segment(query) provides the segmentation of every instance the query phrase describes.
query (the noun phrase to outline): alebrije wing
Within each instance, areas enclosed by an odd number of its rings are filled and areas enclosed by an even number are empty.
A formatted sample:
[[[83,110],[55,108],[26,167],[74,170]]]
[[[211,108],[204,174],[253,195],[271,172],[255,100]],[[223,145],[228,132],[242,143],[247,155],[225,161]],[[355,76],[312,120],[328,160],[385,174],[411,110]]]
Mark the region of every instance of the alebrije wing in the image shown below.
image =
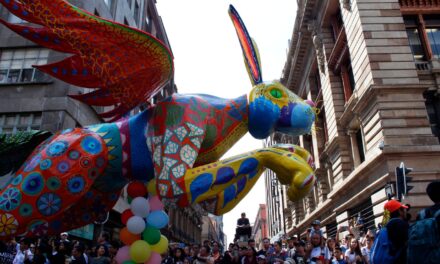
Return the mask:
[[[42,27],[33,27],[29,25],[20,25],[12,24],[0,19],[0,22],[20,35],[40,45],[54,50],[73,54],[74,55],[59,62],[41,66],[35,66],[40,70],[68,83],[79,86],[91,88],[98,88],[103,91],[94,94],[74,97],[91,105],[118,105],[117,110],[103,115],[107,117],[118,118],[131,109],[146,101],[161,89],[170,79],[173,73],[173,59],[170,50],[159,40],[147,33],[91,14],[62,0],[0,0],[0,3],[10,10],[14,15]]]
[[[229,13],[237,34],[243,53],[246,68],[248,72],[251,81],[253,85],[258,85],[256,84],[262,83],[262,76],[260,59],[258,49],[256,44],[250,36],[243,22],[235,8],[231,4],[229,7]]]

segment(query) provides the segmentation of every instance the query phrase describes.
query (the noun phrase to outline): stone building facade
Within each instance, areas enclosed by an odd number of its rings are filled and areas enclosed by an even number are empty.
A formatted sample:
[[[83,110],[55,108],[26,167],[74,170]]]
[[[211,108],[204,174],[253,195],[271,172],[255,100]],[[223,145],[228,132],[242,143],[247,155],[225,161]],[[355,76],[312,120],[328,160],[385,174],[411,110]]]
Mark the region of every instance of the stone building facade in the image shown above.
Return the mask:
[[[411,173],[413,188],[403,201],[412,205],[410,212],[414,217],[418,210],[432,203],[424,192],[429,181],[440,179],[440,147],[439,143],[440,109],[440,1],[396,0],[298,0],[298,10],[288,54],[281,80],[283,84],[303,98],[315,101],[320,110],[315,128],[310,135],[293,138],[275,134],[267,141],[267,145],[279,142],[287,142],[301,145],[311,153],[315,159],[317,183],[310,195],[301,201],[291,202],[282,197],[287,206],[281,208],[283,228],[291,235],[296,225],[303,233],[314,219],[321,220],[325,233],[334,236],[337,226],[347,226],[349,220],[360,215],[369,228],[374,228],[380,222],[384,204],[387,198],[385,188],[387,184],[395,182],[395,169],[401,162],[414,169]],[[276,177],[270,173],[266,178],[266,184]],[[269,227],[272,220],[270,210],[275,205],[269,205]],[[268,203],[274,201],[269,196]]]
[[[267,212],[266,205],[267,204],[259,204],[259,208],[256,216],[252,230],[252,236],[255,241],[256,247],[258,249],[262,249],[263,247],[263,239],[268,237]]]
[[[91,90],[73,86],[46,75],[33,68],[33,64],[44,64],[59,61],[68,55],[49,50],[38,46],[33,43],[22,38],[5,27],[1,25],[0,30],[0,133],[14,133],[20,130],[42,130],[55,131],[103,122],[103,120],[96,114],[107,110],[99,107],[93,108],[70,98],[66,95],[86,93]],[[95,15],[147,31],[160,40],[171,49],[164,26],[156,8],[156,0],[96,0],[92,1],[80,0],[72,0],[71,3]],[[178,229],[169,228],[163,232],[169,235],[171,240],[183,242],[200,242],[201,232],[201,209],[187,208],[188,209],[167,208],[170,218],[170,224]],[[120,198],[109,218],[105,219],[105,228],[117,237],[121,226],[118,214],[128,207],[127,202]],[[156,102],[178,91],[172,79],[152,100]],[[0,5],[0,17],[12,23],[27,23],[10,14],[6,8]]]

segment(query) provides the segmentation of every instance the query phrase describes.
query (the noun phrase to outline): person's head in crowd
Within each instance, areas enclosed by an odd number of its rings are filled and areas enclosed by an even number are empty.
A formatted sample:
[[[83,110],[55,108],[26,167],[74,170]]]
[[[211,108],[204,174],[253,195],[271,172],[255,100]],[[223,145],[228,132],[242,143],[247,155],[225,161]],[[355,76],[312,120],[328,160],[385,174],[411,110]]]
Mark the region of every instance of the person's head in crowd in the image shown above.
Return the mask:
[[[190,251],[190,255],[193,257],[196,257],[199,253],[200,249],[199,245],[195,244],[191,247]]]
[[[35,254],[36,246],[34,243],[31,243],[29,247],[32,254]]]
[[[328,237],[327,241],[326,242],[327,247],[332,251],[335,247],[336,246],[336,242],[334,238],[332,237]]]
[[[209,246],[210,247],[211,246],[211,242],[208,240],[204,240],[203,243],[204,246]]]
[[[296,234],[295,236],[289,237],[287,243],[288,241],[288,247],[289,249],[293,249],[295,247],[295,243],[297,240]]]
[[[20,250],[23,251],[27,250],[29,249],[32,242],[31,241],[29,238],[24,238],[20,240]]]
[[[343,259],[344,255],[343,257],[342,249],[338,246],[337,245],[334,249],[333,253],[336,259],[339,260]]]
[[[240,256],[240,249],[238,245],[236,244],[234,244],[233,249],[232,251],[234,256]]]
[[[274,248],[276,253],[277,253],[281,252],[282,248],[282,242],[280,241],[276,241],[274,244]]]
[[[367,235],[366,238],[366,244],[368,248],[371,248],[374,242],[374,238],[375,239],[373,236],[369,235]]]
[[[243,256],[249,257],[249,258],[253,257],[254,253],[253,249],[249,246],[246,246],[242,248]]]
[[[174,253],[173,253],[175,261],[176,260],[184,260],[186,256],[182,248],[177,247],[174,249]]]
[[[351,242],[351,241],[354,237],[354,235],[352,234],[348,234],[347,236],[346,234],[344,241],[345,239],[344,243],[345,241],[345,245],[349,246]]]
[[[189,258],[185,258],[183,262],[185,264],[190,264],[191,263]]]
[[[215,240],[212,244],[212,253],[218,253],[220,251],[220,247],[218,243],[219,242],[215,242]]]
[[[265,255],[261,254],[256,257],[257,261],[258,264],[266,264],[267,262],[266,263],[266,259]]]
[[[96,253],[98,257],[107,256],[109,256],[108,248],[104,245],[100,245],[97,247],[97,251]]]
[[[72,256],[76,259],[80,258],[83,254],[85,250],[84,246],[81,244],[78,244],[74,245],[74,246],[72,250]]]
[[[270,240],[267,238],[263,238],[263,248],[266,252],[270,247]]]
[[[234,247],[234,244],[233,243],[229,243],[228,247],[228,251],[232,252]]]
[[[102,232],[101,232],[98,238],[98,243],[106,243],[107,241],[107,244],[110,238],[110,234],[108,232],[104,231]]]
[[[321,222],[319,220],[315,220],[312,222],[312,226],[315,231],[319,231],[321,227]]]
[[[200,249],[200,256],[204,257],[209,256],[210,252],[210,247],[206,245],[203,245]]]
[[[110,256],[116,256],[117,252],[121,246],[120,242],[117,240],[112,240],[108,246],[108,251]]]
[[[426,192],[429,197],[435,204],[439,204],[440,202],[440,181],[434,181],[430,183],[429,183],[426,189]]]
[[[310,241],[313,247],[316,247],[321,246],[322,240],[322,235],[321,237],[320,233],[313,233],[311,236],[311,241]]]
[[[306,245],[304,241],[301,240],[296,243],[295,244],[295,255],[300,256],[305,256],[305,247]]]
[[[402,220],[406,219],[406,210],[408,207],[400,203],[399,201],[393,199],[388,201],[387,201],[384,206],[384,209],[388,211],[390,214],[390,218],[401,218]]]
[[[353,252],[357,254],[357,255],[361,255],[361,251],[359,241],[356,239],[352,239],[350,245],[350,252]]]
[[[183,249],[184,252],[186,256],[189,256],[190,254],[190,246],[186,245]]]
[[[252,248],[254,249],[255,247],[255,240],[253,239],[249,239],[248,241],[248,245]]]
[[[68,233],[66,232],[64,232],[60,234],[61,241],[67,241],[68,239]]]

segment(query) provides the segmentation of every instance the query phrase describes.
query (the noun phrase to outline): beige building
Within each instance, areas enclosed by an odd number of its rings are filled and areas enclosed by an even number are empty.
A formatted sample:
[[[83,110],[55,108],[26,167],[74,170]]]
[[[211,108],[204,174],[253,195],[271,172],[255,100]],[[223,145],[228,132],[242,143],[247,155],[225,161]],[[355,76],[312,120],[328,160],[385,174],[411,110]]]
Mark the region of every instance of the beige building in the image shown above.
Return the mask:
[[[402,162],[413,169],[411,175],[414,187],[402,202],[412,205],[410,212],[414,217],[418,210],[432,203],[425,194],[427,182],[440,178],[440,59],[440,1],[392,0],[298,0],[298,10],[288,54],[281,80],[287,87],[302,97],[316,101],[321,112],[316,122],[316,128],[311,134],[296,138],[274,135],[266,141],[268,145],[279,142],[288,142],[298,144],[308,149],[315,159],[317,183],[310,195],[301,201],[288,202],[283,195],[280,200],[286,205],[277,213],[277,199],[272,199],[274,176],[270,171],[266,178],[268,196],[269,236],[284,230],[291,235],[296,225],[302,233],[309,227],[312,220],[321,219],[324,231],[331,235],[335,234],[337,226],[347,225],[349,219],[360,214],[367,226],[372,229],[380,222],[386,197],[385,186],[395,181],[395,168]],[[279,217],[283,226],[270,229]],[[278,193],[285,194],[282,188]]]

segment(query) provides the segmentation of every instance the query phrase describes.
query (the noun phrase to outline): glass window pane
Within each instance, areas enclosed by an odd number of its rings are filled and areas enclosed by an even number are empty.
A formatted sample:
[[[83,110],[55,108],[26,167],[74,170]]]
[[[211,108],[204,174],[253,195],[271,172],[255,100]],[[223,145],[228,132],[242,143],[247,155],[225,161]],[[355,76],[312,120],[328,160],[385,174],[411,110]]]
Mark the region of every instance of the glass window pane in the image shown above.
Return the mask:
[[[0,70],[0,83],[5,83],[7,79],[7,74],[8,70]]]
[[[9,60],[11,59],[13,55],[13,51],[2,51],[1,54],[1,59],[4,60]]]
[[[35,49],[30,49],[26,50],[25,54],[25,58],[37,58],[38,56],[39,50]]]
[[[425,60],[425,56],[423,46],[419,36],[418,29],[414,28],[407,28],[407,33],[410,46],[415,60]]]
[[[30,82],[32,81],[32,77],[33,75],[34,69],[24,69],[22,72],[20,81],[23,82]]]
[[[440,58],[440,29],[438,28],[429,28],[427,29],[426,29],[430,45],[432,50],[433,56],[435,58]]]
[[[32,68],[32,65],[35,65],[37,63],[37,59],[27,59],[24,61],[23,68]]]
[[[25,54],[25,50],[15,50],[14,53],[13,58],[16,59],[23,59]]]
[[[12,69],[21,69],[23,65],[23,60],[13,60],[10,67]]]
[[[21,70],[14,70],[16,69],[12,70],[12,68],[9,72],[9,73],[7,81],[9,83],[14,83],[18,82],[19,77],[20,73]]]
[[[36,65],[45,65],[47,63],[47,59],[40,59],[38,60]]]
[[[5,119],[5,124],[3,125],[10,127],[10,126],[14,126],[15,124],[15,117],[17,116],[13,115],[7,115]]]
[[[0,68],[3,69],[8,69],[10,66],[11,61],[9,60],[4,60],[0,61]]]
[[[50,77],[42,72],[38,70],[35,70],[34,77],[33,81],[38,82],[45,82],[49,81],[49,79]]]
[[[41,49],[40,51],[39,58],[47,58],[49,54],[50,50],[46,49]]]

